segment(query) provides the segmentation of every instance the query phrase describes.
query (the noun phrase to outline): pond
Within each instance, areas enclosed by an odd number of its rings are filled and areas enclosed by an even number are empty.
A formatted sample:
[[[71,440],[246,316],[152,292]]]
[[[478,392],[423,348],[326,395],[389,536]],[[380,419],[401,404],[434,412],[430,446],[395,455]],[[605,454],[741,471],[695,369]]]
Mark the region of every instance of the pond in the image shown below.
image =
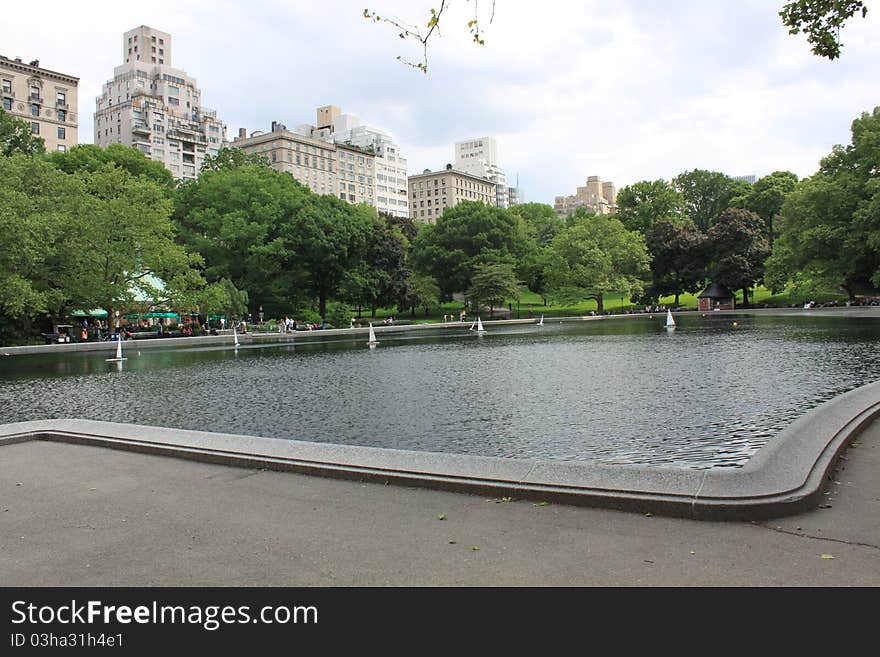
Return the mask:
[[[668,333],[660,316],[591,321],[547,320],[544,326],[486,324],[487,334],[479,336],[463,327],[379,334],[379,346],[368,349],[365,336],[309,342],[211,346],[182,341],[180,347],[138,349],[137,342],[126,342],[127,359],[120,368],[106,361],[108,353],[76,352],[0,358],[0,422],[67,417],[312,441],[475,455],[695,468],[740,467],[753,453],[813,406],[880,377],[880,320],[867,317],[724,315],[679,314],[677,330]]]

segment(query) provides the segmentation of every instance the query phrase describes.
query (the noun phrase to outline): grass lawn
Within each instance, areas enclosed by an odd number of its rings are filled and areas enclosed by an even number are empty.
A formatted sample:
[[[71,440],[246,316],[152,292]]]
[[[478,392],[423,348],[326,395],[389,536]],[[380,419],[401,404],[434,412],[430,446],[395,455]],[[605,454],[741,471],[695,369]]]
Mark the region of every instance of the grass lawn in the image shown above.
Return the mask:
[[[580,316],[595,312],[597,307],[594,300],[587,300],[575,305],[558,305],[549,300],[545,306],[540,296],[523,287],[521,291],[519,300],[510,300],[509,305],[512,309],[511,318],[548,317]],[[771,291],[760,285],[752,290],[750,298],[750,306],[790,307],[802,306],[805,301],[813,301],[822,303],[836,300],[841,303],[846,302],[846,295],[830,290],[813,294],[808,294],[790,288],[782,293],[774,295]],[[368,321],[380,322],[391,315],[397,320],[420,323],[429,322],[443,322],[443,314],[458,316],[463,307],[462,303],[457,301],[440,305],[425,316],[422,308],[417,309],[415,317],[411,317],[409,311],[400,312],[395,309],[380,309],[373,320],[365,316],[362,320],[365,326]],[[631,302],[625,295],[612,293],[604,295],[604,311],[615,313],[639,311],[642,307]],[[697,310],[697,294],[682,294],[679,299],[679,307],[686,310]],[[674,297],[670,296],[659,299],[659,305],[673,306]],[[742,292],[737,290],[737,304],[742,304]],[[503,317],[507,316],[508,304],[505,303]]]

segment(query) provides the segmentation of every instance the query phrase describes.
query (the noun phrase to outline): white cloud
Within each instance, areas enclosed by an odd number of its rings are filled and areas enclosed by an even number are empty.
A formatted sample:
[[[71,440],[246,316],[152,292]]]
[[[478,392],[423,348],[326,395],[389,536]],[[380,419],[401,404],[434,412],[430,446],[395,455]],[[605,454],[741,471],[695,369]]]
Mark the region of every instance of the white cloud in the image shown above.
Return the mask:
[[[396,62],[395,56],[420,57],[417,44],[397,38],[394,28],[363,19],[363,7],[423,25],[435,0],[326,0],[320,3],[281,0],[124,3],[107,0],[76,2],[46,0],[38,13],[19,3],[4,8],[4,23],[0,28],[0,55],[40,60],[43,66],[80,77],[80,141],[90,142],[95,98],[121,61],[121,33],[143,23],[170,32],[174,38],[174,64],[198,79],[206,106],[216,109],[229,128],[266,129],[273,119],[291,126],[313,121],[316,106],[332,103],[396,135],[412,173],[452,162],[454,141],[476,136],[496,136],[503,167],[512,181],[518,173],[529,200],[552,202],[554,195],[569,194],[591,174],[622,186],[642,179],[669,178],[692,168],[708,168],[732,174],[764,174],[784,168],[808,176],[836,143],[848,143],[851,120],[880,103],[875,82],[880,63],[878,14],[852,20],[843,31],[843,57],[832,62],[812,56],[804,37],[788,35],[777,14],[784,0],[697,0],[582,2],[498,0],[494,22],[488,23],[491,1],[478,3],[486,46],[472,44],[466,27],[474,3],[451,2],[440,37],[430,43],[428,76]]]

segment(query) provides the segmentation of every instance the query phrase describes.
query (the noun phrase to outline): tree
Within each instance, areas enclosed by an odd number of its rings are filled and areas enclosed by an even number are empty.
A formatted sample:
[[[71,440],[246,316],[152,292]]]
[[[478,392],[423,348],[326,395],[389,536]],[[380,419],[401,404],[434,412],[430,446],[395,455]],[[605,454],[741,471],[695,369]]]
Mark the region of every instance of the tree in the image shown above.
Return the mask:
[[[744,305],[748,303],[749,290],[763,275],[765,262],[771,253],[765,234],[763,221],[758,215],[747,210],[732,208],[723,212],[707,235],[707,245],[710,255],[709,273],[713,280],[733,290],[742,288]]]
[[[265,252],[272,259],[277,257],[282,269],[300,273],[299,279],[318,300],[318,308],[321,318],[325,317],[327,301],[338,291],[347,270],[364,257],[369,238],[376,218],[375,210],[365,205],[351,205],[333,196],[310,194],[306,203],[286,218],[279,228],[278,239],[269,244]]]
[[[131,303],[138,297],[172,301],[184,297],[205,284],[196,268],[203,262],[199,255],[189,252],[174,241],[174,226],[171,220],[172,204],[163,188],[146,177],[134,177],[125,170],[109,165],[95,172],[76,174],[85,187],[86,199],[82,212],[70,217],[67,238],[59,250],[67,263],[68,279],[66,286],[72,302],[85,307],[101,307],[110,312]]]
[[[11,115],[0,107],[0,155],[9,156],[16,153],[27,155],[34,155],[46,152],[44,140],[40,137],[33,134],[28,123]]]
[[[516,275],[512,266],[503,264],[484,264],[476,266],[471,281],[471,285],[466,294],[472,305],[474,312],[478,312],[480,305],[489,305],[491,315],[496,305],[502,304],[508,298],[519,299],[519,288]]]
[[[224,147],[219,150],[216,156],[208,155],[205,157],[200,172],[226,170],[234,169],[251,166],[264,167],[270,167],[269,159],[263,155],[255,153],[250,154],[238,148],[232,147]]]
[[[55,319],[62,314],[69,295],[65,289],[67,278],[64,268],[65,260],[59,256],[59,246],[64,244],[70,215],[78,212],[84,200],[84,190],[78,181],[48,165],[44,160],[19,153],[0,158],[0,341],[16,340],[32,333],[34,318],[46,314]]]
[[[599,313],[604,311],[603,298],[606,293],[615,292],[633,295],[642,291],[650,262],[644,239],[639,233],[627,230],[618,219],[610,215],[599,215],[580,221],[576,220],[555,237],[549,248],[547,272],[548,286],[561,301],[570,302],[586,299],[595,299]]]
[[[49,162],[66,173],[96,172],[102,169],[108,164],[118,167],[136,177],[142,176],[169,190],[175,186],[175,181],[171,173],[162,163],[151,160],[136,148],[120,144],[111,144],[105,148],[90,144],[77,145],[65,152],[53,152],[48,155]]]
[[[617,196],[617,216],[628,230],[636,230],[647,237],[656,221],[679,221],[684,211],[684,199],[681,193],[663,179],[652,181],[641,181],[621,189]]]
[[[706,237],[690,223],[662,220],[656,222],[646,238],[647,247],[652,259],[651,264],[652,281],[650,297],[654,299],[669,295],[675,295],[674,305],[678,306],[680,293],[697,291],[705,277],[705,255]]]
[[[798,180],[797,176],[793,173],[785,171],[777,171],[760,179],[743,194],[731,200],[730,206],[749,210],[759,215],[765,223],[766,228],[765,233],[771,249],[775,238],[775,220],[780,212],[786,197],[796,187]]]
[[[419,306],[423,307],[426,316],[429,312],[431,307],[435,306],[439,303],[440,293],[440,289],[432,277],[423,275],[413,274],[407,281],[407,286],[401,298],[398,302],[401,308],[411,308],[411,316],[415,317],[415,309]]]
[[[831,154],[822,160],[819,172],[801,182],[786,199],[780,214],[779,235],[774,245],[774,252],[767,264],[767,281],[775,289],[782,289],[788,281],[818,285],[840,286],[851,297],[863,290],[871,290],[880,284],[880,186],[876,174],[880,167],[880,108],[875,108],[873,113],[864,113],[852,123],[852,142],[848,147],[836,146]]]
[[[782,18],[783,25],[789,28],[789,34],[797,34],[803,31],[812,47],[812,51],[815,55],[832,60],[839,57],[842,45],[840,41],[840,30],[846,22],[859,12],[864,19],[868,9],[862,0],[798,0],[786,4],[779,13]]]
[[[443,298],[451,298],[452,293],[465,291],[470,287],[471,278],[478,264],[508,264],[516,267],[527,248],[528,237],[521,218],[516,214],[478,202],[472,201],[461,203],[445,211],[435,225],[424,226],[413,244],[413,263],[416,270],[433,277],[440,287]]]
[[[287,218],[306,206],[311,193],[288,174],[257,165],[204,171],[197,179],[178,188],[175,194],[175,218],[179,227],[179,241],[189,249],[202,255],[205,260],[205,277],[211,283],[227,278],[237,289],[247,291],[253,314],[263,304],[272,315],[290,312],[305,293],[299,291],[305,286],[299,267],[285,268],[282,262],[288,255],[280,242],[276,245],[282,252],[274,255],[266,246],[277,238],[278,231]]]
[[[746,193],[749,186],[745,181],[736,181],[722,173],[696,169],[692,171],[687,171],[673,179],[672,186],[683,196],[685,213],[699,230],[705,233],[709,230],[721,213],[729,207],[731,200]]]

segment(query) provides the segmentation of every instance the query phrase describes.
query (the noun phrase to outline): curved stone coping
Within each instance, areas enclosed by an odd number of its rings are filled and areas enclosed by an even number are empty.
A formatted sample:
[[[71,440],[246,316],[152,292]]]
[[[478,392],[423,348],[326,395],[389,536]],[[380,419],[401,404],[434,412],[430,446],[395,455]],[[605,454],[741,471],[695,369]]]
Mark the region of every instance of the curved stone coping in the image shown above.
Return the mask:
[[[815,507],[821,499],[825,479],[843,448],[880,413],[880,383],[874,383],[836,398],[807,413],[754,455],[744,467],[702,470],[600,465],[578,462],[498,458],[341,445],[73,419],[42,420],[0,425],[0,446],[35,439],[114,448],[226,465],[422,487],[466,493],[618,509],[700,519],[759,519],[796,513]]]

